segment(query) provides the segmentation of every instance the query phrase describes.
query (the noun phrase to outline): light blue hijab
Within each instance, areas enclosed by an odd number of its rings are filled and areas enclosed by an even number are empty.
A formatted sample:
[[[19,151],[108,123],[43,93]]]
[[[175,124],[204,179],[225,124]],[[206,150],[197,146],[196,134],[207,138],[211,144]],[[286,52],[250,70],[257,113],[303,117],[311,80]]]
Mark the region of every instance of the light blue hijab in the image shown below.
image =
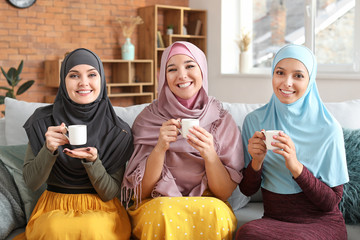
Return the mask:
[[[314,55],[309,49],[303,46],[290,44],[281,48],[275,56],[272,68],[272,74],[274,74],[274,70],[279,61],[286,58],[292,58],[301,61],[307,69],[310,77],[309,83],[306,91],[302,97],[296,101],[290,104],[281,103],[274,93],[272,96],[269,103],[247,115],[244,121],[242,133],[244,148],[247,150],[248,139],[250,139],[256,131],[267,130],[281,130],[290,136],[295,145],[296,149],[297,158],[312,174],[330,187],[334,187],[345,183],[349,181],[347,167],[343,135],[341,126],[324,105],[319,95],[315,80],[317,69],[317,63]],[[293,178],[291,172],[286,168],[284,158],[280,155],[268,150],[264,162],[262,177],[262,187],[270,191],[281,194],[291,194],[298,193],[302,191]],[[245,150],[245,164],[248,165],[251,160],[251,155]]]

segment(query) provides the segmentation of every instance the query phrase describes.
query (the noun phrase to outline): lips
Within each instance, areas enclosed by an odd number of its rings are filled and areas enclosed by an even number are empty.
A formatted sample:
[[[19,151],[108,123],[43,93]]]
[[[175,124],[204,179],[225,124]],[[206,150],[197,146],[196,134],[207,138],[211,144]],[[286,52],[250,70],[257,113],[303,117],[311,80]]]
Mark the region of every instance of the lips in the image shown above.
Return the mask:
[[[289,95],[295,93],[295,91],[286,90],[280,89],[280,92],[286,95]]]
[[[82,94],[88,94],[92,92],[92,90],[80,90],[78,91],[77,92],[77,93]]]
[[[192,83],[193,82],[189,82],[185,83],[179,84],[177,86],[180,88],[185,88],[191,85]]]

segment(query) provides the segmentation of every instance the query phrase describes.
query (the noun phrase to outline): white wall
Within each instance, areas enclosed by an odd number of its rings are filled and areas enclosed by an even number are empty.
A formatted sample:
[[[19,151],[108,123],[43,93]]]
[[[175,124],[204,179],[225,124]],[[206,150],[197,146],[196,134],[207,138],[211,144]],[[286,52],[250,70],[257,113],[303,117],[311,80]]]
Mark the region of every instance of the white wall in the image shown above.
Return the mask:
[[[221,70],[221,0],[189,0],[189,5],[191,8],[204,9],[208,10],[208,42],[207,53],[209,69],[209,94],[222,101],[231,102],[256,103],[263,103],[268,101],[272,93],[271,79],[269,75],[222,75]],[[346,80],[341,79],[341,74],[339,77],[331,76],[319,76],[317,80],[319,91],[323,101],[328,102],[342,101],[354,99],[360,99],[360,79],[356,77]]]

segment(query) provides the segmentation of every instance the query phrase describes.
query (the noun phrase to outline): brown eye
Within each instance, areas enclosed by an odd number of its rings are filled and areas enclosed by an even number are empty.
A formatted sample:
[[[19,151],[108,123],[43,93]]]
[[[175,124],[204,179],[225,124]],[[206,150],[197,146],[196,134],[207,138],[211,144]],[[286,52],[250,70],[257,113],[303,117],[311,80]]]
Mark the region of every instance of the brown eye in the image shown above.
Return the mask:
[[[283,75],[283,71],[279,70],[278,69],[275,73],[278,75]]]

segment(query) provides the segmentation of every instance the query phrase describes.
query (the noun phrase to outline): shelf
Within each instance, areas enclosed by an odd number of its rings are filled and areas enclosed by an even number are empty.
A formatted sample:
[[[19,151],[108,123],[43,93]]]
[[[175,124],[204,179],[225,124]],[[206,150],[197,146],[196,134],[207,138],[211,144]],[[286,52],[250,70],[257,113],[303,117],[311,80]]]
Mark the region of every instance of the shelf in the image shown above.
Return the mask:
[[[199,47],[206,55],[207,51],[207,10],[193,9],[186,7],[161,5],[155,5],[153,6],[143,7],[138,9],[138,13],[144,21],[144,24],[139,25],[138,30],[138,49],[137,51],[140,58],[149,59],[153,59],[153,72],[155,81],[154,86],[154,96],[157,97],[157,82],[158,70],[160,66],[161,58],[162,54],[166,47],[177,41],[188,41]],[[166,35],[166,30],[169,25],[173,25],[173,35]],[[159,32],[164,43],[165,47],[159,47],[158,42],[158,32]],[[200,22],[200,27],[198,30],[198,34],[195,34],[196,26]],[[143,39],[146,39],[147,44],[143,44]],[[183,28],[185,25],[187,32],[185,33]]]
[[[119,105],[123,106],[127,106],[135,104],[148,103],[152,102],[154,98],[154,74],[153,61],[148,59],[141,59],[129,61],[128,60],[112,59],[106,59],[101,61],[103,62],[105,76],[107,84],[107,89],[108,95],[111,99],[113,106],[115,102]],[[59,60],[45,61],[45,76],[46,86],[58,88],[60,79],[60,68],[63,60]],[[53,102],[54,98],[53,96],[46,96],[46,102]],[[116,98],[129,98],[126,102],[116,100]]]

